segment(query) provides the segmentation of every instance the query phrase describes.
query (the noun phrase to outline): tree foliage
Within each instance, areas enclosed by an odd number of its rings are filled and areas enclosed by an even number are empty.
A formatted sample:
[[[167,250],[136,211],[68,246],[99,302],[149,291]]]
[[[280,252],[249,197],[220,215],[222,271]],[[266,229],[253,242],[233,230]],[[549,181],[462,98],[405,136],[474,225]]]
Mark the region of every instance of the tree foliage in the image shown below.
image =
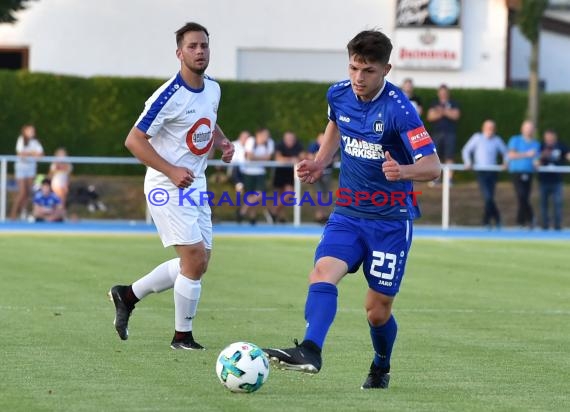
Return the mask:
[[[525,37],[532,43],[538,42],[539,37],[541,20],[548,5],[548,0],[522,0],[521,8],[518,12],[518,26]]]
[[[23,10],[27,7],[27,3],[35,0],[0,0],[0,23],[15,23],[17,20],[15,13],[18,11]]]

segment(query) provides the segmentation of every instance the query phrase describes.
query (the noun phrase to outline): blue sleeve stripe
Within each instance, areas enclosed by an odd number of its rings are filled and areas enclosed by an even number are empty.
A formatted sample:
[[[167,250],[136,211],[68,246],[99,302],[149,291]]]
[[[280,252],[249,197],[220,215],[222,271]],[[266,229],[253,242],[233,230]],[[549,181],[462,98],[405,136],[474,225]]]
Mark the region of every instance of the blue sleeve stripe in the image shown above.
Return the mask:
[[[177,82],[177,78],[174,78],[164,89],[158,96],[151,104],[143,118],[139,122],[136,126],[138,129],[146,133],[158,115],[165,105],[174,94],[179,88],[179,86]]]

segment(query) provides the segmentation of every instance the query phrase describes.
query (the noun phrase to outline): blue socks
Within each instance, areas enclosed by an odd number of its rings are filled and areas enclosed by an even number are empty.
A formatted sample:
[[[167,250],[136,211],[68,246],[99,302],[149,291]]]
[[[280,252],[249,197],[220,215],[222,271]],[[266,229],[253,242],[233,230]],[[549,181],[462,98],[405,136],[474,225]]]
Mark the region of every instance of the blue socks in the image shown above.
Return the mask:
[[[384,325],[376,327],[370,325],[370,332],[375,353],[374,360],[374,365],[381,369],[385,373],[389,372],[390,368],[390,361],[392,350],[397,334],[397,324],[392,314],[390,318]]]
[[[310,285],[305,307],[305,317],[307,324],[304,340],[308,340],[314,342],[318,347],[322,349],[326,335],[335,317],[337,309],[337,299],[338,293],[336,285],[324,282],[319,282]]]
[[[309,341],[314,344],[321,350],[328,331],[334,320],[337,309],[337,301],[338,293],[336,285],[324,282],[318,282],[310,285],[305,307],[305,317],[307,325],[304,342]],[[386,324],[377,327],[370,325],[370,332],[375,353],[374,360],[374,365],[382,371],[386,373],[390,371],[390,361],[392,350],[397,334],[397,325],[395,317],[391,316]]]

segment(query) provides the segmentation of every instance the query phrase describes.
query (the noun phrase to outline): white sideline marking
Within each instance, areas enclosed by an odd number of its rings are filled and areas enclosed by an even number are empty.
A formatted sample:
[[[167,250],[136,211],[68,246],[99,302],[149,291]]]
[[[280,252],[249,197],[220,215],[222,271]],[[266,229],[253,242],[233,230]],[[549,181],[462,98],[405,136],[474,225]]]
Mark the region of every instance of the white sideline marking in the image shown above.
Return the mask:
[[[496,309],[491,309],[449,308],[444,309],[430,308],[399,308],[394,313],[421,313],[477,314],[481,313],[490,314],[536,315],[548,315],[557,316],[561,315],[565,316],[570,315],[570,310],[556,309],[534,310],[514,309],[510,310]],[[274,307],[225,307],[223,308],[200,308],[198,312],[237,312],[241,311],[256,312],[280,312],[292,310],[298,310],[298,308],[292,309],[288,308]],[[37,306],[30,307],[24,306],[0,305],[0,311],[20,311],[31,312],[32,310],[53,311],[66,311],[68,307],[62,306],[53,307]],[[170,308],[154,307],[150,306],[146,307],[136,307],[139,312],[147,311],[173,310]],[[337,312],[344,313],[364,313],[364,309],[346,308],[339,308]],[[106,309],[100,309],[100,311],[109,311]],[[93,307],[88,310],[92,311]]]

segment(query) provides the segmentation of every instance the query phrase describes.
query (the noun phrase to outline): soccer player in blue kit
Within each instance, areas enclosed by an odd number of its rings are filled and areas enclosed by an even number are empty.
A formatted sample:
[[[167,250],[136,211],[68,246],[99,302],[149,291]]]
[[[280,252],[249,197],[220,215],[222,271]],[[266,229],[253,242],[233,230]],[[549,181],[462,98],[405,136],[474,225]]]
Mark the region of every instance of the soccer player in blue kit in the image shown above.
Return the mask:
[[[412,237],[412,221],[420,215],[413,189],[412,181],[431,181],[440,176],[441,166],[432,141],[413,106],[402,91],[385,79],[391,68],[389,62],[392,46],[390,39],[378,30],[368,30],[358,33],[348,44],[350,79],[330,86],[327,95],[329,110],[324,142],[314,159],[301,161],[298,165],[297,172],[301,182],[312,183],[318,180],[340,146],[341,158],[338,199],[315,252],[315,265],[309,276],[310,285],[305,307],[306,330],[303,342],[287,349],[264,349],[269,358],[279,368],[317,374],[322,366],[321,353],[326,335],[334,320],[337,308],[337,285],[347,273],[355,273],[362,264],[369,288],[366,296],[365,305],[375,355],[362,389],[387,388],[390,380],[390,359],[397,332],[397,324],[392,312],[392,305],[401,283]]]

